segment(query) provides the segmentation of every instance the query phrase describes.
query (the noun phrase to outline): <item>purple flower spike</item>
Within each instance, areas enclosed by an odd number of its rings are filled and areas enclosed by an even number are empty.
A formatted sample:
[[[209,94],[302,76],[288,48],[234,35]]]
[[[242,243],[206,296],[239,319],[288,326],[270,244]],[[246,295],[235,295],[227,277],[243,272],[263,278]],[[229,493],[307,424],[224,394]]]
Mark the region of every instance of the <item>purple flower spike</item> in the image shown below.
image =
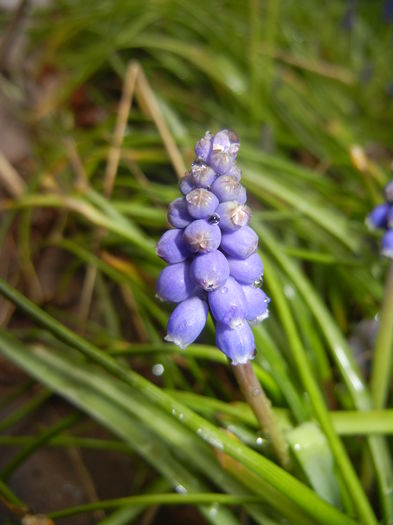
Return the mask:
[[[247,258],[256,251],[258,244],[258,236],[252,228],[248,226],[245,226],[234,232],[224,233],[223,232],[220,247],[228,256],[235,258],[245,259]]]
[[[246,320],[244,320],[242,324],[233,330],[224,323],[217,323],[216,330],[216,345],[222,352],[226,354],[231,361],[233,365],[243,364],[254,358],[255,350],[255,343],[253,334]]]
[[[189,214],[195,219],[205,219],[214,213],[219,203],[217,197],[211,192],[206,189],[202,188],[198,188],[188,193],[186,197],[187,207]]]
[[[384,228],[387,226],[387,218],[390,206],[386,203],[382,203],[384,204],[377,205],[371,212],[368,216],[366,220],[366,225],[373,229]]]
[[[242,288],[236,280],[231,277],[229,277],[224,285],[209,294],[208,299],[209,306],[213,316],[216,321],[224,323],[233,329],[241,325],[246,317],[247,313],[247,303]]]
[[[251,286],[241,286],[247,302],[247,315],[246,317],[250,324],[254,325],[258,324],[268,317],[269,313],[268,311],[268,307],[270,300],[262,289]]]
[[[157,255],[170,264],[178,263],[187,259],[192,254],[189,247],[183,238],[183,230],[179,229],[172,229],[165,232],[156,244],[156,251]]]
[[[227,280],[229,276],[229,265],[225,256],[219,251],[217,250],[209,253],[196,256],[191,265],[191,275],[195,282],[205,290],[205,291],[210,292],[222,286]]]
[[[196,339],[204,327],[209,307],[216,324],[216,345],[227,355],[234,365],[247,362],[254,357],[255,345],[250,325],[260,322],[267,317],[269,300],[261,289],[256,287],[256,282],[262,284],[263,264],[257,252],[258,238],[254,230],[248,226],[251,210],[246,204],[247,196],[246,189],[240,182],[242,173],[236,161],[240,143],[239,138],[233,131],[224,128],[214,136],[209,132],[195,145],[196,158],[190,171],[178,183],[183,196],[174,200],[168,207],[168,221],[174,229],[167,231],[158,242],[156,248],[157,254],[170,264],[161,272],[157,282],[157,297],[163,300],[179,303],[169,319],[166,339],[184,348]]]
[[[211,150],[212,149],[213,137],[210,131],[205,132],[205,136],[196,143],[194,150],[196,154],[197,158],[199,158],[206,162],[207,162],[210,156]]]
[[[193,297],[184,301],[177,306],[172,313],[169,319],[167,327],[167,334],[164,339],[169,342],[172,342],[182,349],[184,349],[198,337],[206,324],[208,309],[207,302],[197,297]]]
[[[192,174],[194,182],[197,187],[208,188],[212,185],[217,176],[215,171],[209,166],[204,162],[198,160],[193,163],[192,168]]]
[[[230,176],[224,175],[217,178],[211,187],[211,191],[216,195],[220,202],[232,201],[236,201],[244,203],[246,198],[245,190],[236,178]]]
[[[187,207],[187,203],[185,198],[179,197],[173,201],[169,204],[167,216],[169,224],[175,228],[184,228],[191,223],[193,219],[188,212]]]
[[[255,251],[252,255],[245,259],[237,259],[228,257],[228,261],[230,269],[230,275],[237,280],[240,284],[252,285],[256,281],[260,281],[263,275],[263,270],[264,270],[262,261],[259,255]]]
[[[179,184],[179,188],[182,194],[186,195],[196,187],[193,177],[191,173],[188,172],[180,179]]]
[[[221,240],[221,232],[219,226],[216,224],[211,224],[204,220],[200,219],[192,222],[184,231],[184,239],[189,246],[192,252],[199,253],[205,253],[213,251],[219,247]]]
[[[221,230],[226,231],[234,231],[238,229],[243,226],[247,225],[251,216],[251,211],[249,207],[236,201],[229,201],[220,203],[215,212],[220,216],[220,223],[219,223]]]
[[[168,266],[162,270],[159,276],[156,287],[156,295],[160,300],[177,303],[189,298],[194,291],[196,287],[190,276],[190,263],[184,262]]]
[[[382,238],[382,245],[381,252],[383,256],[393,259],[393,229],[388,229]]]

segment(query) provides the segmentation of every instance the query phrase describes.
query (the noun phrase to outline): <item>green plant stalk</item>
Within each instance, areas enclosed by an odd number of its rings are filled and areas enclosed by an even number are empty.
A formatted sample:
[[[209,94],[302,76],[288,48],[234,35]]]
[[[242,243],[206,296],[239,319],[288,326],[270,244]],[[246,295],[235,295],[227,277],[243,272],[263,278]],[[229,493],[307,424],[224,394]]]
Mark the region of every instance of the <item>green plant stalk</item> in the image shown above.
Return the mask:
[[[15,304],[31,318],[46,328],[64,342],[80,352],[126,383],[137,389],[150,401],[172,415],[174,411],[183,415],[182,422],[188,428],[199,435],[201,427],[205,431],[199,436],[212,446],[219,448],[251,470],[277,490],[283,493],[307,513],[314,518],[316,523],[327,525],[334,523],[345,525],[354,524],[353,520],[330,505],[317,496],[314,492],[270,461],[232,439],[225,433],[195,414],[180,403],[166,394],[159,388],[138,374],[119,365],[110,357],[93,345],[74,333],[38,307],[0,278],[0,292]],[[375,525],[376,521],[373,517],[372,510],[370,515],[361,509],[362,519],[365,524]],[[6,340],[6,336],[4,332],[1,339]]]
[[[389,268],[386,282],[385,293],[379,317],[379,327],[374,350],[372,364],[370,382],[370,390],[374,408],[379,409],[384,407],[386,402],[392,377],[393,334],[393,261]]]
[[[277,420],[273,412],[270,401],[267,397],[256,376],[252,365],[250,361],[231,367],[242,392],[248,404],[254,413],[260,425],[263,432],[268,435],[273,449],[282,466],[288,470],[290,467],[290,461],[288,453],[288,447],[283,434],[280,428]]]
[[[165,493],[163,494],[148,494],[100,501],[98,502],[71,507],[62,510],[47,514],[48,517],[54,520],[87,512],[90,512],[101,509],[107,509],[132,506],[169,505],[215,504],[234,505],[243,505],[249,503],[260,503],[260,496],[236,495],[229,495],[220,493],[190,494],[181,494]]]

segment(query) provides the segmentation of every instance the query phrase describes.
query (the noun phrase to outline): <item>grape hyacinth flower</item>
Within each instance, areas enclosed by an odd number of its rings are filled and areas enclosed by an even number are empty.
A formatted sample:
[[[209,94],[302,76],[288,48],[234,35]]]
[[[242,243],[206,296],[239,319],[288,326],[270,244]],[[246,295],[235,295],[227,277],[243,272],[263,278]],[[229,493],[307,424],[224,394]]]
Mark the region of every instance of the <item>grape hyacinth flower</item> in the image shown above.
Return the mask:
[[[371,228],[384,230],[384,234],[381,243],[381,254],[393,260],[393,179],[385,186],[383,193],[384,193],[385,202],[376,206],[367,217],[366,224]]]
[[[178,304],[169,319],[166,340],[173,342],[183,349],[197,339],[205,326],[208,310],[216,323],[216,345],[230,360],[233,365],[244,364],[254,358],[255,344],[250,325],[257,324],[267,317],[269,300],[264,292],[259,288],[262,282],[263,264],[257,252],[258,236],[248,224],[251,214],[250,208],[246,205],[247,195],[241,180],[242,173],[236,162],[240,142],[236,132],[224,129],[214,135],[208,131],[195,145],[196,156],[191,168],[178,183],[181,195],[168,206],[168,221],[172,228],[165,232],[156,245],[156,253],[170,265],[162,270],[157,283],[157,298]]]

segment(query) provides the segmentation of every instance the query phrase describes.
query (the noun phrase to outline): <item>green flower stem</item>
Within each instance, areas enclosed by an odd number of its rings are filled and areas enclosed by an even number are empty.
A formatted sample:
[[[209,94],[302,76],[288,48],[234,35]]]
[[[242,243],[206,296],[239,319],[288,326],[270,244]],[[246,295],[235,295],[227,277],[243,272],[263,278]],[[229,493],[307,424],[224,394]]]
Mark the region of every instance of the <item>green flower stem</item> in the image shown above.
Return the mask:
[[[385,405],[389,391],[389,387],[391,383],[392,371],[393,337],[393,263],[391,263],[388,273],[385,290],[384,300],[380,311],[379,322],[379,328],[376,340],[373,357],[370,382],[370,388],[373,404],[376,409],[383,408]]]
[[[166,493],[164,494],[148,494],[101,501],[67,508],[62,510],[47,514],[48,517],[54,520],[87,512],[90,512],[102,509],[109,509],[121,507],[135,506],[166,505],[218,504],[231,505],[243,505],[249,503],[260,503],[260,496],[236,495],[229,495],[220,493],[190,494],[182,494]]]
[[[62,341],[71,346],[121,380],[135,388],[151,402],[173,416],[174,413],[182,413],[182,423],[201,438],[212,446],[218,448],[240,462],[248,469],[255,473],[264,481],[286,496],[310,516],[314,518],[316,524],[330,525],[334,523],[338,525],[355,525],[353,520],[320,498],[310,489],[276,465],[259,454],[233,439],[215,426],[191,411],[134,371],[126,369],[96,347],[64,326],[9,285],[4,280],[0,278],[0,292],[10,300],[31,318],[47,329]],[[376,521],[360,509],[361,519],[366,524],[374,525]],[[9,336],[4,333],[0,336],[4,345],[9,345]]]
[[[272,409],[270,401],[267,397],[256,376],[250,361],[245,364],[240,364],[231,367],[242,392],[248,404],[254,413],[260,425],[263,432],[268,435],[275,453],[281,464],[284,468],[289,469],[290,465],[290,461],[288,453],[288,447],[283,434],[280,428]]]

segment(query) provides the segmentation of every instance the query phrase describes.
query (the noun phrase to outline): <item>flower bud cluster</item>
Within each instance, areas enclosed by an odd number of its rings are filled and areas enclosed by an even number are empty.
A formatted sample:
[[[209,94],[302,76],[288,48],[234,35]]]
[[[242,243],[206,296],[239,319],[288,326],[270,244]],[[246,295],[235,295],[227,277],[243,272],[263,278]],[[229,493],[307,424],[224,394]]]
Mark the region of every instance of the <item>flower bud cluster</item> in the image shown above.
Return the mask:
[[[262,283],[263,265],[257,252],[258,236],[248,224],[252,212],[246,204],[247,197],[245,188],[240,182],[242,173],[236,162],[240,138],[232,131],[223,129],[214,136],[209,131],[195,146],[196,157],[191,168],[180,181],[179,187],[183,196],[176,199],[168,206],[168,221],[172,228],[164,233],[156,245],[156,253],[169,264],[159,275],[156,289],[157,297],[162,300],[178,303],[168,321],[166,340],[174,343],[184,349],[196,339],[204,328],[209,310],[216,323],[216,346],[229,357],[233,364],[244,363],[253,358],[255,350],[254,338],[250,326],[259,323],[268,316],[269,299],[260,287]]]
[[[381,229],[385,231],[381,242],[381,251],[382,255],[393,259],[393,179],[384,187],[384,194],[385,202],[375,207],[367,218],[366,222],[369,227],[375,229]]]

